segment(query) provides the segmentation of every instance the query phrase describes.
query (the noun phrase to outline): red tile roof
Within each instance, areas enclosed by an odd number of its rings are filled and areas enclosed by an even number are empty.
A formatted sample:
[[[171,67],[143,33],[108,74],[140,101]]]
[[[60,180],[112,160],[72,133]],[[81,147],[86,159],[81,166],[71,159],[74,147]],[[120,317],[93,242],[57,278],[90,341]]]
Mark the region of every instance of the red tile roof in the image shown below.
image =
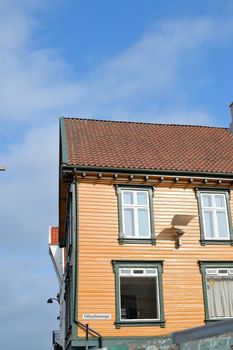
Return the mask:
[[[64,133],[62,137],[62,147],[67,150],[67,155],[63,154],[64,163],[66,157],[68,165],[75,165],[79,167],[91,166],[100,167],[121,168],[140,169],[191,172],[224,173],[233,173],[233,136],[227,128],[180,125],[156,124],[130,122],[122,122],[98,120],[84,119],[64,118]]]
[[[53,245],[57,245],[59,244],[58,231],[58,227],[50,227],[50,244]]]

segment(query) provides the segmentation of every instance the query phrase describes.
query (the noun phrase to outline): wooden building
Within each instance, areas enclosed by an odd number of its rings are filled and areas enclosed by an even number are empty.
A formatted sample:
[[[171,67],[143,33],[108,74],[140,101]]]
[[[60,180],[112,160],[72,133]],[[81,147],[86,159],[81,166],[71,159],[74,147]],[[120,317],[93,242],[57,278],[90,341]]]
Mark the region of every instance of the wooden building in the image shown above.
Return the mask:
[[[233,316],[233,237],[232,224],[233,198],[231,194],[233,187],[233,136],[231,130],[225,128],[179,125],[173,125],[62,118],[60,122],[60,169],[59,192],[59,245],[66,248],[65,269],[61,293],[65,314],[61,316],[65,322],[63,349],[80,349],[85,347],[87,334],[89,347],[105,347],[127,342],[131,348],[137,348],[137,341],[141,349],[153,345],[167,350],[171,332],[202,325]]]

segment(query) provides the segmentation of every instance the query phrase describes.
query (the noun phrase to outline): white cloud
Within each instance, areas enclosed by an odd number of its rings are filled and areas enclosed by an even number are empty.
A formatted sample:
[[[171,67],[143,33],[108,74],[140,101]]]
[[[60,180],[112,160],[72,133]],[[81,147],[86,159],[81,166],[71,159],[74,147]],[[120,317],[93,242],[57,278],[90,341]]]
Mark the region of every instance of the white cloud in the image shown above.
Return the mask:
[[[183,73],[182,66],[188,63],[190,70],[195,70],[195,65],[208,47],[230,37],[233,32],[232,22],[219,22],[206,18],[201,19],[172,21],[164,22],[151,33],[144,36],[136,43],[118,57],[100,67],[84,84],[87,92],[85,97],[80,99],[79,108],[84,112],[91,114],[92,110],[101,111],[106,115],[125,118],[133,116],[137,119],[139,114],[141,119],[157,121],[174,122],[200,123],[204,120],[211,122],[210,117],[203,107],[199,106],[200,113],[195,115],[197,109],[192,103],[192,97],[187,94],[187,82]]]
[[[66,71],[66,66],[54,49],[35,48],[34,42],[36,41],[34,34],[34,30],[38,28],[39,24],[36,19],[36,14],[52,5],[56,6],[61,1],[55,0],[51,0],[43,4],[38,0],[31,1],[25,0],[21,2],[14,0],[6,1],[0,0],[0,49],[1,53],[0,60],[0,74],[1,78],[0,95],[1,113],[0,115],[2,120],[26,121],[30,123],[42,113],[48,113],[57,108],[57,110],[73,101],[74,97],[74,91],[77,95],[77,86],[75,86],[64,78]]]
[[[142,119],[154,121],[163,121],[166,116],[167,122],[198,123],[204,122],[211,123],[211,116],[204,105],[199,107],[201,117],[193,117],[197,107],[192,104],[191,97],[186,90],[187,82],[183,73],[183,66],[188,64],[195,72],[195,66],[208,48],[231,37],[233,33],[232,21],[228,20],[223,21],[207,18],[170,21],[161,22],[152,32],[144,34],[139,41],[113,59],[103,64],[96,70],[92,72],[81,81],[71,81],[67,76],[66,72],[76,68],[68,66],[54,49],[33,48],[33,29],[35,25],[34,17],[21,9],[18,13],[13,11],[0,22],[0,49],[2,53],[0,60],[0,67],[1,83],[0,92],[1,120],[23,121],[30,124],[39,120],[45,120],[59,114],[71,115],[106,116],[119,119]],[[34,7],[38,6],[39,2],[34,0]],[[29,6],[26,0],[23,4]],[[50,1],[58,4],[58,1]]]
[[[46,127],[38,128],[29,132],[23,143],[19,144],[12,144],[9,148],[8,152],[0,155],[1,161],[6,167],[6,173],[1,173],[0,190],[1,196],[5,200],[0,202],[1,232],[1,236],[0,240],[5,244],[22,249],[31,245],[31,248],[36,250],[47,244],[47,239],[48,225],[57,223],[58,177],[58,126],[51,125]]]
[[[51,348],[52,330],[58,328],[58,322],[56,318],[59,312],[57,305],[47,305],[46,300],[50,297],[56,295],[58,289],[58,285],[48,253],[48,234],[49,224],[57,225],[58,173],[58,126],[52,124],[44,127],[29,130],[23,142],[15,144],[8,145],[8,150],[0,155],[1,160],[6,166],[6,172],[0,174],[0,191],[1,195],[0,208],[1,233],[0,238],[0,278],[4,283],[4,287],[0,291],[0,298],[2,302],[0,306],[0,322],[1,344],[2,348],[9,350],[16,348],[20,349],[31,348],[35,350]],[[14,337],[9,340],[9,332],[14,329]]]
[[[0,309],[0,321],[1,347],[6,350],[10,350],[14,348],[21,349],[29,348],[36,350],[51,348],[52,338],[52,329],[58,329],[58,322],[56,318],[59,312],[58,305],[47,305],[46,300],[50,297],[56,295],[56,279],[53,271],[48,265],[48,261],[44,259],[43,255],[40,256],[41,261],[36,259],[37,256],[29,260],[28,257],[20,258],[11,255],[6,259],[1,261],[0,274],[1,281],[4,281],[4,288],[1,288],[0,293],[1,302]],[[14,336],[9,338],[10,330],[13,330]]]

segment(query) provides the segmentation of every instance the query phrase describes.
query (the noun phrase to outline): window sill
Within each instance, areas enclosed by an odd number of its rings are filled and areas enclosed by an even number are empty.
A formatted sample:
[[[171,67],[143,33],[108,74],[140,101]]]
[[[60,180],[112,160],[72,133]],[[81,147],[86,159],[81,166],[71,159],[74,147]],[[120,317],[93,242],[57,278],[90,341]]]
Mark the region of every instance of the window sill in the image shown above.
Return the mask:
[[[165,328],[165,321],[143,321],[139,320],[141,321],[125,321],[115,322],[115,325],[117,329],[120,329],[122,327],[146,326],[160,326],[161,328]]]
[[[120,245],[121,244],[147,244],[156,245],[156,239],[152,238],[147,239],[137,238],[124,238],[122,237],[118,239]]]
[[[205,319],[204,321],[206,324],[213,323],[220,321],[232,320],[232,316],[231,318],[229,317],[223,317],[225,318],[211,319]]]
[[[233,240],[228,239],[226,240],[216,240],[212,239],[214,240],[200,240],[200,242],[202,246],[209,245],[229,245],[233,246]]]

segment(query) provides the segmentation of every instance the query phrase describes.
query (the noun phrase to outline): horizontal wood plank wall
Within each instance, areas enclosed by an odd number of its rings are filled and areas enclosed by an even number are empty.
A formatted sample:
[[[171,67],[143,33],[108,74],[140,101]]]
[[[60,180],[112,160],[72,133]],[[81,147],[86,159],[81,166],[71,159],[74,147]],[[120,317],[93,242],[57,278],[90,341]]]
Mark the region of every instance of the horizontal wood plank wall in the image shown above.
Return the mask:
[[[113,182],[106,183],[102,180],[94,181],[82,180],[79,184],[78,208],[79,214],[79,248],[78,305],[79,309],[78,320],[85,322],[82,317],[84,313],[109,313],[113,316],[111,320],[88,320],[89,325],[104,336],[159,336],[168,334],[175,331],[204,324],[204,308],[201,275],[199,269],[198,260],[233,260],[233,247],[222,245],[213,245],[201,246],[197,202],[194,189],[190,186],[183,187],[176,184],[170,187],[162,185],[156,187],[153,198],[155,227],[157,242],[156,246],[141,244],[131,244],[119,245],[118,240],[118,218],[117,199]],[[155,326],[140,327],[132,326],[116,329],[114,324],[115,318],[115,288],[114,275],[111,260],[164,260],[164,271],[162,277],[166,327],[162,328]],[[176,233],[171,226],[171,221],[175,214],[186,214],[196,216],[185,229],[182,246],[178,249],[175,248]],[[84,336],[83,332],[79,329],[78,336]],[[233,203],[231,199],[231,208],[233,208]]]

